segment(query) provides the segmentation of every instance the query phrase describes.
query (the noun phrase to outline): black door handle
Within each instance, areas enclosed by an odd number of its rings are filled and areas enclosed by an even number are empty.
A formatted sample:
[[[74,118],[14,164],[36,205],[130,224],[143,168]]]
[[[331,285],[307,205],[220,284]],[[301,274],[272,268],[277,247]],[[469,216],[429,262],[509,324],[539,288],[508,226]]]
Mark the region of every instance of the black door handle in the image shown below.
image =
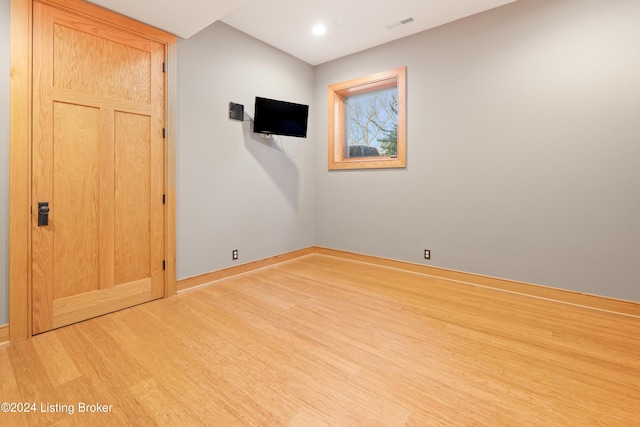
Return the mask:
[[[48,215],[50,210],[48,202],[38,202],[38,226],[47,226],[48,224]]]

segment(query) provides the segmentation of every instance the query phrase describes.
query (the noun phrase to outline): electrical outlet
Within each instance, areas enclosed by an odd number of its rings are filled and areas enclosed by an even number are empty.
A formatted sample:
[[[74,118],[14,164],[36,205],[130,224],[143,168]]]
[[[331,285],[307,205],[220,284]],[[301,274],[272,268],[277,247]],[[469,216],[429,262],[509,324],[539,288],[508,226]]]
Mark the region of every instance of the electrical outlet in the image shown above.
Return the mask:
[[[427,249],[425,249],[424,252],[424,259],[430,260],[431,258],[431,251]]]
[[[232,260],[238,260],[239,254],[238,255],[238,250],[236,249],[237,250],[232,250]]]

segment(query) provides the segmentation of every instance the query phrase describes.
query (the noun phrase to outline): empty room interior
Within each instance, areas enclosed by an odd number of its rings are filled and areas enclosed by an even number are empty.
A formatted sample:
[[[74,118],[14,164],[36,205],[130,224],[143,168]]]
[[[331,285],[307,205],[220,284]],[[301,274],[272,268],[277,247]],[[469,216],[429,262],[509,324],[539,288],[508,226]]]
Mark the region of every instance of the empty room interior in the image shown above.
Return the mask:
[[[0,425],[443,426],[640,426],[640,0],[341,0],[302,2],[291,0],[144,0],[0,0]]]

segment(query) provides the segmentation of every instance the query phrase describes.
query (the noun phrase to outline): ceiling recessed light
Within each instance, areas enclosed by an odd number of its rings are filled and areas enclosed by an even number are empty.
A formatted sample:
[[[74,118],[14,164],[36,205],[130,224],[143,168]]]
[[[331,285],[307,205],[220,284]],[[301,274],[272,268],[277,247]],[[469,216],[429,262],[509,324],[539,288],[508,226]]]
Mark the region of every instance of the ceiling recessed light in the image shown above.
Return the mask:
[[[326,32],[326,26],[322,24],[316,24],[312,29],[312,33],[317,36],[321,36],[325,34]]]

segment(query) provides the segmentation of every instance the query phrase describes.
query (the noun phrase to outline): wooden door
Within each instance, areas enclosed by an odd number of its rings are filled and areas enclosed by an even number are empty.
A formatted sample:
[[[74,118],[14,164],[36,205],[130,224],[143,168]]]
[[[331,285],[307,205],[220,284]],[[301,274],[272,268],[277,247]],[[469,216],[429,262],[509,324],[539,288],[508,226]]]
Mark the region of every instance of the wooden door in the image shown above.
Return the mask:
[[[33,49],[32,223],[32,329],[35,334],[164,296],[164,213],[163,202],[165,167],[163,131],[165,87],[163,69],[165,45],[92,19],[34,2]],[[49,205],[48,225],[38,225],[38,204],[45,202]]]

